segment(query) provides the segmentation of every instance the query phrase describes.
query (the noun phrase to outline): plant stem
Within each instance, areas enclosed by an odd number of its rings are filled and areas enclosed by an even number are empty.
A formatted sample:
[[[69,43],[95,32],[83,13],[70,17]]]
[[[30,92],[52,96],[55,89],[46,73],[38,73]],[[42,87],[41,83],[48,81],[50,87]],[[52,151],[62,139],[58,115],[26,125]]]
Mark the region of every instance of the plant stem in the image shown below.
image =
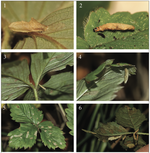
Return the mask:
[[[138,132],[135,134],[144,135],[149,135],[149,133],[146,133]]]
[[[67,121],[66,114],[61,104],[58,104],[59,107],[61,111],[62,117],[65,123]]]
[[[38,96],[37,91],[34,87],[33,89],[35,97],[35,100],[38,101]]]

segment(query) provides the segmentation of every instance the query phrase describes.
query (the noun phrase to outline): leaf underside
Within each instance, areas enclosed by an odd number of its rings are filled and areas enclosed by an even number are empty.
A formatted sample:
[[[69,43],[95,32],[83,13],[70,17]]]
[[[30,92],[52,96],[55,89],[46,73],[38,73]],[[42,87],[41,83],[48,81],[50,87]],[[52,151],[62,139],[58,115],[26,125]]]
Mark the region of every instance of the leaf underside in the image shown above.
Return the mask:
[[[100,123],[99,127],[100,125],[100,127],[94,131],[96,134],[95,136],[98,137],[99,140],[103,141],[107,141],[109,137],[117,136],[121,136],[126,134],[127,130],[121,126],[119,125],[115,122],[109,122],[106,124]]]
[[[39,88],[39,83],[48,72],[51,72],[60,71],[66,68],[66,65],[73,66],[73,53],[67,53],[53,52],[49,53],[41,53],[31,54],[31,68],[29,71],[29,66],[26,59],[20,62],[16,61],[9,63],[2,64],[2,80],[1,78],[2,86],[2,100],[12,100],[17,99],[21,94],[25,101],[26,100],[35,100],[35,96],[33,90],[35,88],[38,93],[39,99],[44,100],[51,100],[49,99],[58,100],[68,100],[73,99],[73,73],[69,72],[63,72],[59,74],[54,75],[42,86],[46,87],[46,91],[40,87]],[[33,80],[33,84],[29,82],[30,73],[31,73]],[[27,91],[26,95],[24,93]],[[32,85],[35,84],[34,86]]]
[[[106,101],[114,99],[116,97],[115,93],[121,89],[123,87],[119,86],[123,81],[124,83],[125,68],[127,68],[129,72],[129,75],[135,75],[136,71],[136,67],[133,65],[132,65],[125,63],[119,63],[117,64],[113,64],[109,66],[105,67],[105,69],[98,74],[97,77],[99,79],[88,82],[87,83],[86,78],[78,81],[77,84],[77,100],[83,101],[88,100],[95,100]],[[93,73],[92,71],[91,73]]]
[[[74,47],[73,44],[74,40],[73,35],[74,31],[73,16],[74,18],[73,7],[73,3],[69,2],[52,2],[44,1],[39,2],[29,1],[21,2],[3,1],[2,4],[2,18],[8,22],[2,30],[6,30],[9,34],[5,40],[3,44],[7,42],[9,46],[2,45],[5,47],[4,49],[12,47],[10,43],[9,42],[13,41],[13,40],[9,38],[13,38],[13,34],[19,38],[21,37],[21,38],[17,44],[15,45],[14,49],[71,49]],[[37,32],[21,33],[13,33],[15,32],[10,33],[10,29],[8,27],[10,23],[15,22],[24,21],[28,22],[30,21],[32,17],[38,21],[39,22],[49,27],[46,31]]]

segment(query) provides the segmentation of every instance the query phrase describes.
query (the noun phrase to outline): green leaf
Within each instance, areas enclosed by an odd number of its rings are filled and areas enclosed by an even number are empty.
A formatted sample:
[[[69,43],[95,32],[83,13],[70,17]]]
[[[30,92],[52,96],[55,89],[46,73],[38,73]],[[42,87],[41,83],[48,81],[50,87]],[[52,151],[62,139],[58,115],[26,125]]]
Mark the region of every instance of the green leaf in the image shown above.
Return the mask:
[[[45,146],[47,146],[50,150],[50,148],[54,149],[58,147],[62,149],[64,149],[66,147],[65,143],[65,139],[62,132],[59,128],[55,126],[49,121],[45,121],[41,123],[40,123],[38,127],[41,129],[40,136],[41,134],[41,138]]]
[[[68,53],[66,52],[67,53],[63,52],[51,52],[53,53],[48,53],[49,62],[45,68],[43,74],[44,74],[49,71],[50,72],[61,70],[67,67],[65,66],[68,65],[72,66],[74,64],[73,61],[74,56],[73,58],[73,52]]]
[[[127,68],[130,74],[135,74],[136,70],[136,66],[125,63],[120,63],[119,62],[120,66],[113,66],[109,65],[104,68],[97,76],[98,77],[96,81],[92,81],[89,83],[88,83],[83,79],[78,81],[77,84],[77,100],[84,101],[82,100],[86,100],[90,101],[91,100],[106,101],[114,99],[116,97],[115,93],[121,89],[122,87],[118,85],[121,84],[124,80],[125,73],[124,69]],[[114,65],[113,63],[112,65]]]
[[[36,100],[40,99],[45,100],[55,99],[64,100],[69,100],[73,98],[73,74],[71,73],[64,72],[62,71],[61,73],[51,77],[49,81],[45,83],[45,87],[47,87],[46,91],[42,89],[41,91],[41,85],[40,87],[39,83],[48,72],[52,72],[59,71],[65,69],[67,65],[71,66],[74,64],[73,61],[73,53],[57,52],[51,52],[49,53],[41,53],[31,54],[31,72],[33,80],[33,85],[29,80],[29,76],[30,72],[29,67],[26,60],[24,60],[21,62],[15,61],[11,63],[8,63],[2,64],[2,100],[13,100],[17,98],[27,91],[28,89],[28,92],[21,97],[25,100]],[[52,90],[57,92],[51,94],[54,97],[50,97],[51,93],[50,93]]]
[[[89,44],[89,48],[100,49],[148,49],[149,47],[149,16],[147,12],[141,12],[133,14],[132,15],[128,12],[118,12],[112,15],[110,15],[108,11],[103,8],[101,8],[93,12],[91,12],[89,16],[88,21],[84,28],[84,35],[85,41]],[[109,31],[97,32],[93,32],[93,29],[99,26],[106,24],[107,23],[120,23],[132,25],[135,27],[135,31]],[[78,47],[78,50],[82,45],[82,41],[81,41],[77,43]]]
[[[67,114],[67,116],[68,122],[66,123],[69,128],[71,129],[70,134],[73,135],[74,135],[74,105],[72,104],[67,104],[68,108],[65,109],[65,110]]]
[[[73,47],[73,28],[73,2],[51,2],[45,1],[37,2],[37,3],[33,1],[19,2],[15,2],[3,1],[2,4],[2,17],[10,23],[13,22],[21,21],[25,21],[29,22],[32,17],[41,23],[48,26],[49,27],[47,31],[40,33],[31,33],[25,34],[29,37],[24,37],[24,35],[20,34],[19,36],[23,37],[23,41],[21,38],[14,48],[15,49],[62,49],[67,48],[72,49]],[[13,34],[14,33],[10,33],[11,37],[9,38],[12,38]],[[7,31],[10,31],[7,26]],[[12,39],[9,41],[13,41]]]
[[[32,77],[34,81],[36,88],[39,82],[40,82],[42,78],[41,77],[43,74],[43,72],[49,61],[49,59],[43,59],[43,53],[39,53],[35,54],[32,54],[31,57],[32,61],[31,62],[31,71]]]
[[[34,105],[30,104],[12,104],[11,103],[10,108],[12,119],[16,121],[17,122],[22,122],[19,128],[12,131],[8,133],[8,136],[10,136],[9,145],[11,147],[16,149],[24,147],[25,149],[34,145],[37,137],[37,132],[40,132],[41,138],[45,146],[48,146],[49,149],[52,148],[54,149],[58,147],[62,149],[64,149],[66,145],[65,144],[65,139],[63,135],[63,133],[59,128],[55,126],[49,121],[45,121],[41,123],[40,122],[42,121],[43,117],[42,112],[37,109]]]
[[[21,61],[23,62],[14,62],[7,64],[2,64],[2,81],[1,79],[2,87],[2,100],[13,100],[21,95],[32,86],[32,85],[29,80],[29,75],[30,73],[28,65],[26,60]]]
[[[79,37],[77,37],[77,49],[88,49],[89,47],[89,45],[86,41]]]
[[[119,138],[118,136],[126,135],[128,133],[127,130],[120,125],[119,125],[115,122],[109,122],[106,124],[100,123],[99,126],[99,128],[95,130],[94,131],[94,132],[89,131],[85,130],[84,131],[88,133],[94,134],[98,139],[104,142],[108,140],[113,140],[114,138],[114,141],[116,136],[117,138],[115,139]]]
[[[130,148],[134,148],[134,152],[135,151],[146,145],[145,141],[140,137],[142,136],[139,136],[138,140],[138,144],[135,144],[135,141],[132,135],[132,137],[127,136],[125,140],[120,141],[120,145],[126,150],[129,148],[132,149]]]
[[[134,151],[136,151],[146,145],[146,142],[141,138],[143,137],[139,136],[138,141],[138,143],[134,149]]]
[[[34,105],[28,104],[29,105],[25,104],[14,104],[10,105],[10,108],[11,114],[10,114],[13,120],[15,120],[17,122],[23,122],[35,124],[39,124],[42,120],[43,119],[43,115],[42,112],[37,109]]]
[[[55,75],[54,75],[42,86],[46,88],[46,90],[42,89],[42,88],[38,91],[39,99],[50,100],[73,100],[73,73],[69,72],[64,72],[66,73],[62,73]],[[33,95],[33,91],[30,96],[31,98],[33,97],[34,99]]]
[[[99,78],[96,76],[107,66],[112,64],[113,62],[113,58],[112,60],[108,60],[103,63],[94,71],[88,74],[85,78],[86,81],[88,82],[93,81]]]
[[[138,130],[143,121],[147,120],[144,114],[141,113],[140,110],[137,109],[133,107],[134,108],[131,108],[127,106],[123,107],[119,108],[119,109],[116,113],[116,119],[117,123],[125,127],[129,127],[134,129],[135,131]]]
[[[16,149],[21,148],[25,147],[24,148],[24,149],[28,148],[29,146],[29,148],[33,146],[35,144],[37,136],[37,127],[29,123],[24,123],[26,124],[20,124],[20,127],[19,128],[12,131],[8,133],[8,136],[10,136],[9,145],[11,147]]]

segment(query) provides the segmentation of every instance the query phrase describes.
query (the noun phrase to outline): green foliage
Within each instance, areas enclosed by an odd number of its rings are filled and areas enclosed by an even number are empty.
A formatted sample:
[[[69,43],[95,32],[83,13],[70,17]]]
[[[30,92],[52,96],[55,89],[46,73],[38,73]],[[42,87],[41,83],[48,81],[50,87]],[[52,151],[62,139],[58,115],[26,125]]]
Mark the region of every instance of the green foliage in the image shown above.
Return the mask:
[[[81,37],[81,38],[85,37],[83,35],[83,28],[84,30],[83,26],[85,25],[83,25],[85,18],[87,18],[89,14],[90,11],[93,11],[98,8],[102,7],[107,9],[109,7],[110,1],[93,1],[95,2],[91,1],[77,1],[76,5],[77,11],[77,35]]]
[[[96,76],[107,66],[112,64],[113,62],[113,60],[108,60],[106,61],[99,66],[96,70],[88,74],[85,78],[86,81],[88,82],[93,81],[99,78]]]
[[[71,129],[70,134],[73,135],[74,135],[74,105],[72,104],[67,104],[68,108],[65,109],[65,110],[67,114],[67,116],[68,122],[66,123],[69,128]]]
[[[50,148],[54,149],[58,147],[62,149],[64,149],[66,145],[65,144],[65,139],[62,132],[59,128],[55,126],[49,121],[47,121],[41,122],[43,118],[43,116],[42,112],[37,109],[34,105],[30,104],[9,104],[10,108],[12,119],[16,121],[17,122],[21,122],[19,128],[12,131],[8,133],[8,136],[10,136],[9,145],[11,147],[16,149],[23,148],[25,149],[29,147],[30,148],[36,143],[37,135],[38,131],[40,133],[41,139],[41,140],[44,144],[46,146],[50,149]]]
[[[99,49],[148,49],[149,47],[149,16],[147,12],[140,12],[132,14],[132,15],[128,12],[118,12],[112,15],[110,15],[108,11],[103,8],[101,8],[93,12],[91,12],[88,19],[87,23],[84,28],[84,36],[85,40],[82,40],[84,39],[78,37],[77,40],[77,48],[80,49],[87,48],[88,45],[90,47],[88,48]],[[135,27],[135,31],[111,31],[97,32],[93,32],[93,29],[99,26],[106,24],[107,23],[120,23],[132,25]],[[84,43],[82,42],[85,41]]]
[[[2,64],[2,77],[1,81],[2,85],[2,100],[14,100],[20,96],[27,91],[27,92],[24,97],[24,100],[39,100],[37,99],[44,100],[72,100],[73,98],[73,73],[69,72],[65,72],[54,75],[44,84],[42,85],[44,88],[41,87],[39,83],[48,72],[53,72],[57,71],[62,70],[68,65],[72,66],[73,64],[73,53],[57,53],[52,52],[50,53],[40,53],[32,54],[31,57],[31,67],[29,70],[29,66],[26,60],[21,61],[16,61],[9,63]],[[33,77],[34,84],[30,83],[29,76],[30,72],[32,75],[32,79]]]
[[[129,127],[134,129],[135,131],[138,130],[143,121],[147,120],[144,114],[141,113],[140,110],[139,110],[135,108],[131,108],[127,106],[123,108],[120,108],[116,113],[116,119],[117,123],[125,127]]]
[[[109,122],[106,124],[101,123],[99,124],[99,128],[94,131],[94,132],[86,130],[82,130],[88,133],[94,134],[94,136],[98,137],[98,139],[105,142],[110,140],[110,141],[118,139],[122,137],[122,139],[120,142],[120,143],[125,149],[130,148],[134,148],[135,150],[139,149],[139,145],[141,147],[147,144],[142,140],[141,136],[138,141],[138,135],[149,135],[148,133],[144,133],[138,132],[139,130],[140,125],[146,120],[146,118],[140,111],[133,107],[134,108],[131,108],[127,106],[117,109],[119,110],[116,113],[116,119],[117,123],[115,122]],[[123,127],[129,127],[134,129],[136,131],[134,132],[129,132]],[[131,124],[131,120],[132,122],[132,127]],[[118,120],[119,117],[119,122]],[[128,108],[128,112],[127,110]],[[124,116],[125,114],[125,118]],[[130,134],[130,138],[129,136]],[[135,147],[136,145],[136,149]]]
[[[4,39],[3,44],[3,49],[11,48],[16,49],[67,49],[65,48],[72,49],[73,47],[73,42],[74,44],[73,35],[74,31],[73,24],[73,2],[53,2],[43,1],[39,2],[29,1],[21,2],[3,1],[1,5],[2,5],[2,16],[3,20],[8,22],[7,24],[3,25],[2,29],[6,31],[4,33],[9,32],[6,39]],[[12,32],[8,29],[9,24],[13,22],[21,21],[25,21],[29,22],[32,17],[41,23],[49,27],[48,28],[45,32],[39,33],[38,32],[32,33],[21,34],[16,34]],[[13,43],[16,42],[15,46],[12,45],[12,41]],[[16,40],[16,36],[19,40],[17,43]]]
[[[88,74],[85,78],[86,79],[79,80],[77,83],[77,100],[95,100],[106,101],[114,99],[116,97],[115,93],[121,89],[122,87],[118,85],[121,84],[124,80],[125,82],[125,68],[127,68],[129,72],[129,75],[135,75],[136,71],[136,67],[133,65],[125,63],[122,63],[112,64],[113,60],[108,60],[103,63],[94,71]]]

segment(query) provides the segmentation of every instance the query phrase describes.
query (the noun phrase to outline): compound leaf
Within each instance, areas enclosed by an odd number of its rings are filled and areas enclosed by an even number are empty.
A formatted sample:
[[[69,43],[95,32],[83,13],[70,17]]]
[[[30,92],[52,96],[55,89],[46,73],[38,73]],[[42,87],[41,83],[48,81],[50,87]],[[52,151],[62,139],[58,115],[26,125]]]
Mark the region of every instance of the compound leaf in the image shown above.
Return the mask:
[[[37,86],[39,82],[42,78],[47,72],[51,72],[61,70],[65,68],[67,64],[68,65],[71,65],[72,67],[73,63],[73,53],[68,53],[56,52],[52,52],[50,53],[43,53],[45,54],[41,53],[33,54],[31,56],[32,61],[31,65],[31,69],[32,77],[34,81],[36,86]]]
[[[24,149],[28,148],[29,146],[29,148],[33,146],[35,144],[37,136],[37,127],[29,123],[24,123],[26,124],[20,124],[20,127],[19,128],[12,131],[8,133],[8,136],[10,136],[9,145],[11,147],[16,149],[21,148],[25,147],[24,148]]]
[[[83,101],[81,100],[86,100],[90,101],[91,100],[95,100],[106,101],[114,99],[116,97],[115,93],[121,89],[122,87],[118,85],[125,81],[125,68],[127,68],[129,72],[129,75],[135,75],[136,69],[137,68],[133,65],[132,65],[125,63],[119,63],[117,64],[113,64],[105,66],[105,67],[98,75],[97,68],[96,73],[97,79],[90,82],[86,82],[86,76],[85,79],[79,80],[77,83],[77,100]],[[90,78],[91,80],[91,76],[89,74]],[[93,75],[93,72],[90,73]],[[94,72],[95,74],[95,71]]]
[[[73,135],[74,135],[74,106],[75,105],[71,104],[66,105],[69,107],[65,109],[65,110],[67,114],[67,116],[68,122],[66,123],[69,128],[71,129],[70,134]]]
[[[17,122],[23,122],[35,124],[39,124],[42,120],[43,119],[43,115],[42,112],[37,109],[34,105],[30,104],[11,104],[10,107],[11,114],[10,114],[13,120],[15,120]]]
[[[119,108],[119,109],[116,113],[116,119],[117,123],[125,127],[129,127],[134,129],[135,131],[138,130],[143,121],[147,120],[146,119],[145,115],[140,112],[141,111],[137,109],[133,107],[134,108],[131,108],[127,106],[123,107]]]
[[[50,148],[54,149],[58,147],[62,149],[64,149],[66,145],[65,144],[65,139],[62,132],[59,128],[55,126],[49,121],[45,121],[41,123],[40,123],[38,127],[41,129],[40,136],[41,134],[41,138],[45,146],[47,146],[50,150]]]

